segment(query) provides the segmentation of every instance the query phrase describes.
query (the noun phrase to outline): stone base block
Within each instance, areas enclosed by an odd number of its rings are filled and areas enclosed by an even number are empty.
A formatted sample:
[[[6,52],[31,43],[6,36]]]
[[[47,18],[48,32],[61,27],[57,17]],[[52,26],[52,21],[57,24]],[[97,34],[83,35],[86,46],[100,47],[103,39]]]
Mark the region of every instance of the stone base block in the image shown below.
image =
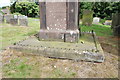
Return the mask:
[[[55,31],[51,30],[53,31],[45,30],[40,30],[39,34],[39,38],[40,40],[51,41],[56,41],[69,42],[78,42],[79,38],[79,31],[77,30],[73,30],[75,31],[71,30],[68,30],[64,31],[66,30],[62,31]]]

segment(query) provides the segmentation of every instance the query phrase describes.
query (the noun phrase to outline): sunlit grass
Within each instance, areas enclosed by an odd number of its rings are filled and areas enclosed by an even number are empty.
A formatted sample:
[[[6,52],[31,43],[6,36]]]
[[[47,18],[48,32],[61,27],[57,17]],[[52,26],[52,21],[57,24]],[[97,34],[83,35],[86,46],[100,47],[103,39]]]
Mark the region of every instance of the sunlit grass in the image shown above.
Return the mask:
[[[96,31],[96,35],[99,36],[103,36],[107,37],[108,36],[112,36],[112,30],[110,26],[104,25],[97,25],[93,24],[95,25],[89,26],[80,25],[81,29],[81,31],[90,31],[94,30],[95,33]]]
[[[0,25],[5,27],[0,27],[0,33],[1,31],[0,36],[0,37],[2,40],[2,46],[0,48],[1,49],[5,48],[10,45],[12,45],[12,44],[21,40],[27,37],[28,36],[38,33],[39,29],[40,29],[39,20],[38,21],[34,21],[34,19],[30,18],[28,20],[29,22],[28,27],[13,26],[9,24],[4,24]]]

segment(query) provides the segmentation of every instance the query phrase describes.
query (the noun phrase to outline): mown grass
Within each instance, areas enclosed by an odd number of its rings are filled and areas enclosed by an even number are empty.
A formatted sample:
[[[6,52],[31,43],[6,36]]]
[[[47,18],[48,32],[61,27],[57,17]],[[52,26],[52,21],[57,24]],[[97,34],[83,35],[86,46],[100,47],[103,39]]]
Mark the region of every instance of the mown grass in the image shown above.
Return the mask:
[[[0,49],[3,49],[9,46],[9,45],[13,45],[12,44],[21,40],[27,37],[28,36],[35,34],[39,31],[40,26],[39,25],[39,20],[37,21],[33,20],[35,19],[29,18],[28,20],[29,22],[28,27],[13,26],[9,24],[1,24],[0,26],[4,26],[5,27],[0,27],[0,33],[1,31],[0,35],[0,39],[3,41],[1,42],[2,46],[0,46]]]
[[[4,24],[0,25],[5,27],[0,27],[0,31],[1,31],[0,35],[0,39],[2,39],[2,46],[0,48],[1,49],[5,48],[10,45],[12,45],[12,44],[21,40],[31,35],[38,33],[40,29],[39,24],[40,26],[39,21],[34,20],[34,18],[29,18],[29,27],[25,27],[13,26],[8,24]],[[13,78],[23,78],[31,76],[31,77],[35,77],[39,78],[40,73],[41,75],[41,71],[37,66],[33,66],[26,64],[25,65],[26,59],[24,60],[22,59],[23,62],[20,62],[20,59],[12,59],[9,64],[4,65],[3,68],[4,76],[10,77]],[[99,25],[95,25],[89,26],[80,25],[82,31],[90,31],[94,30],[98,36],[110,36],[112,35],[112,31],[110,27],[110,26]],[[76,73],[71,71],[70,71],[66,73],[60,69],[55,68],[52,72],[48,72],[48,70],[46,74],[50,74],[49,77],[54,78],[61,77],[61,76],[66,78],[73,77],[77,74]]]
[[[95,31],[97,36],[102,36],[107,37],[108,36],[112,36],[112,30],[110,26],[104,25],[97,25],[93,24],[92,26],[88,26],[80,25],[81,29],[81,31],[90,31],[94,30],[94,33]]]
[[[0,26],[4,26],[5,27],[0,27],[0,41],[1,39],[0,44],[2,44],[0,47],[0,49],[3,49],[9,46],[10,45],[14,44],[14,43],[19,41],[23,39],[28,36],[38,33],[40,28],[40,26],[39,22],[40,24],[39,20],[37,20],[33,18],[29,18],[28,21],[29,19],[29,27],[11,26],[13,25],[7,24],[3,24],[1,25],[0,23]],[[110,36],[112,35],[112,31],[110,27],[110,26],[101,25],[97,25],[93,24],[95,25],[89,26],[80,25],[82,31],[90,31],[94,30],[98,36],[103,36],[107,37],[105,36]]]

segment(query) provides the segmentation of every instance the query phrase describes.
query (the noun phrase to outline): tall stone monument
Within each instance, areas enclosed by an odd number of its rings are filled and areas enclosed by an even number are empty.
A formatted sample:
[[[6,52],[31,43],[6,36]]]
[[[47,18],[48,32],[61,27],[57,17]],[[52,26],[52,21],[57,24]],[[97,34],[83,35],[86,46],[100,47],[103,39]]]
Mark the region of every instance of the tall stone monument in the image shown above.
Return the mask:
[[[56,41],[71,42],[78,42],[79,38],[78,22],[78,0],[75,1],[77,2],[40,2],[40,26],[39,39],[42,40]]]
[[[119,36],[120,38],[120,13],[115,13],[117,14],[113,14],[112,17],[112,24],[111,29],[112,27],[113,31],[114,36]]]

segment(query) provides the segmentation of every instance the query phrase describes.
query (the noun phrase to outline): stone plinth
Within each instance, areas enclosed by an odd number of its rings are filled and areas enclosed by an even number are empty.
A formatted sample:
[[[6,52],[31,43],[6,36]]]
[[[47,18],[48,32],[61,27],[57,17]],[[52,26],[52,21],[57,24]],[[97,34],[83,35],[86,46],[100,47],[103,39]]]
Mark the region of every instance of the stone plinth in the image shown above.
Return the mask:
[[[39,39],[42,40],[58,41],[71,42],[78,42],[79,37],[78,22],[78,2],[40,2],[40,24],[41,22],[40,26]]]

